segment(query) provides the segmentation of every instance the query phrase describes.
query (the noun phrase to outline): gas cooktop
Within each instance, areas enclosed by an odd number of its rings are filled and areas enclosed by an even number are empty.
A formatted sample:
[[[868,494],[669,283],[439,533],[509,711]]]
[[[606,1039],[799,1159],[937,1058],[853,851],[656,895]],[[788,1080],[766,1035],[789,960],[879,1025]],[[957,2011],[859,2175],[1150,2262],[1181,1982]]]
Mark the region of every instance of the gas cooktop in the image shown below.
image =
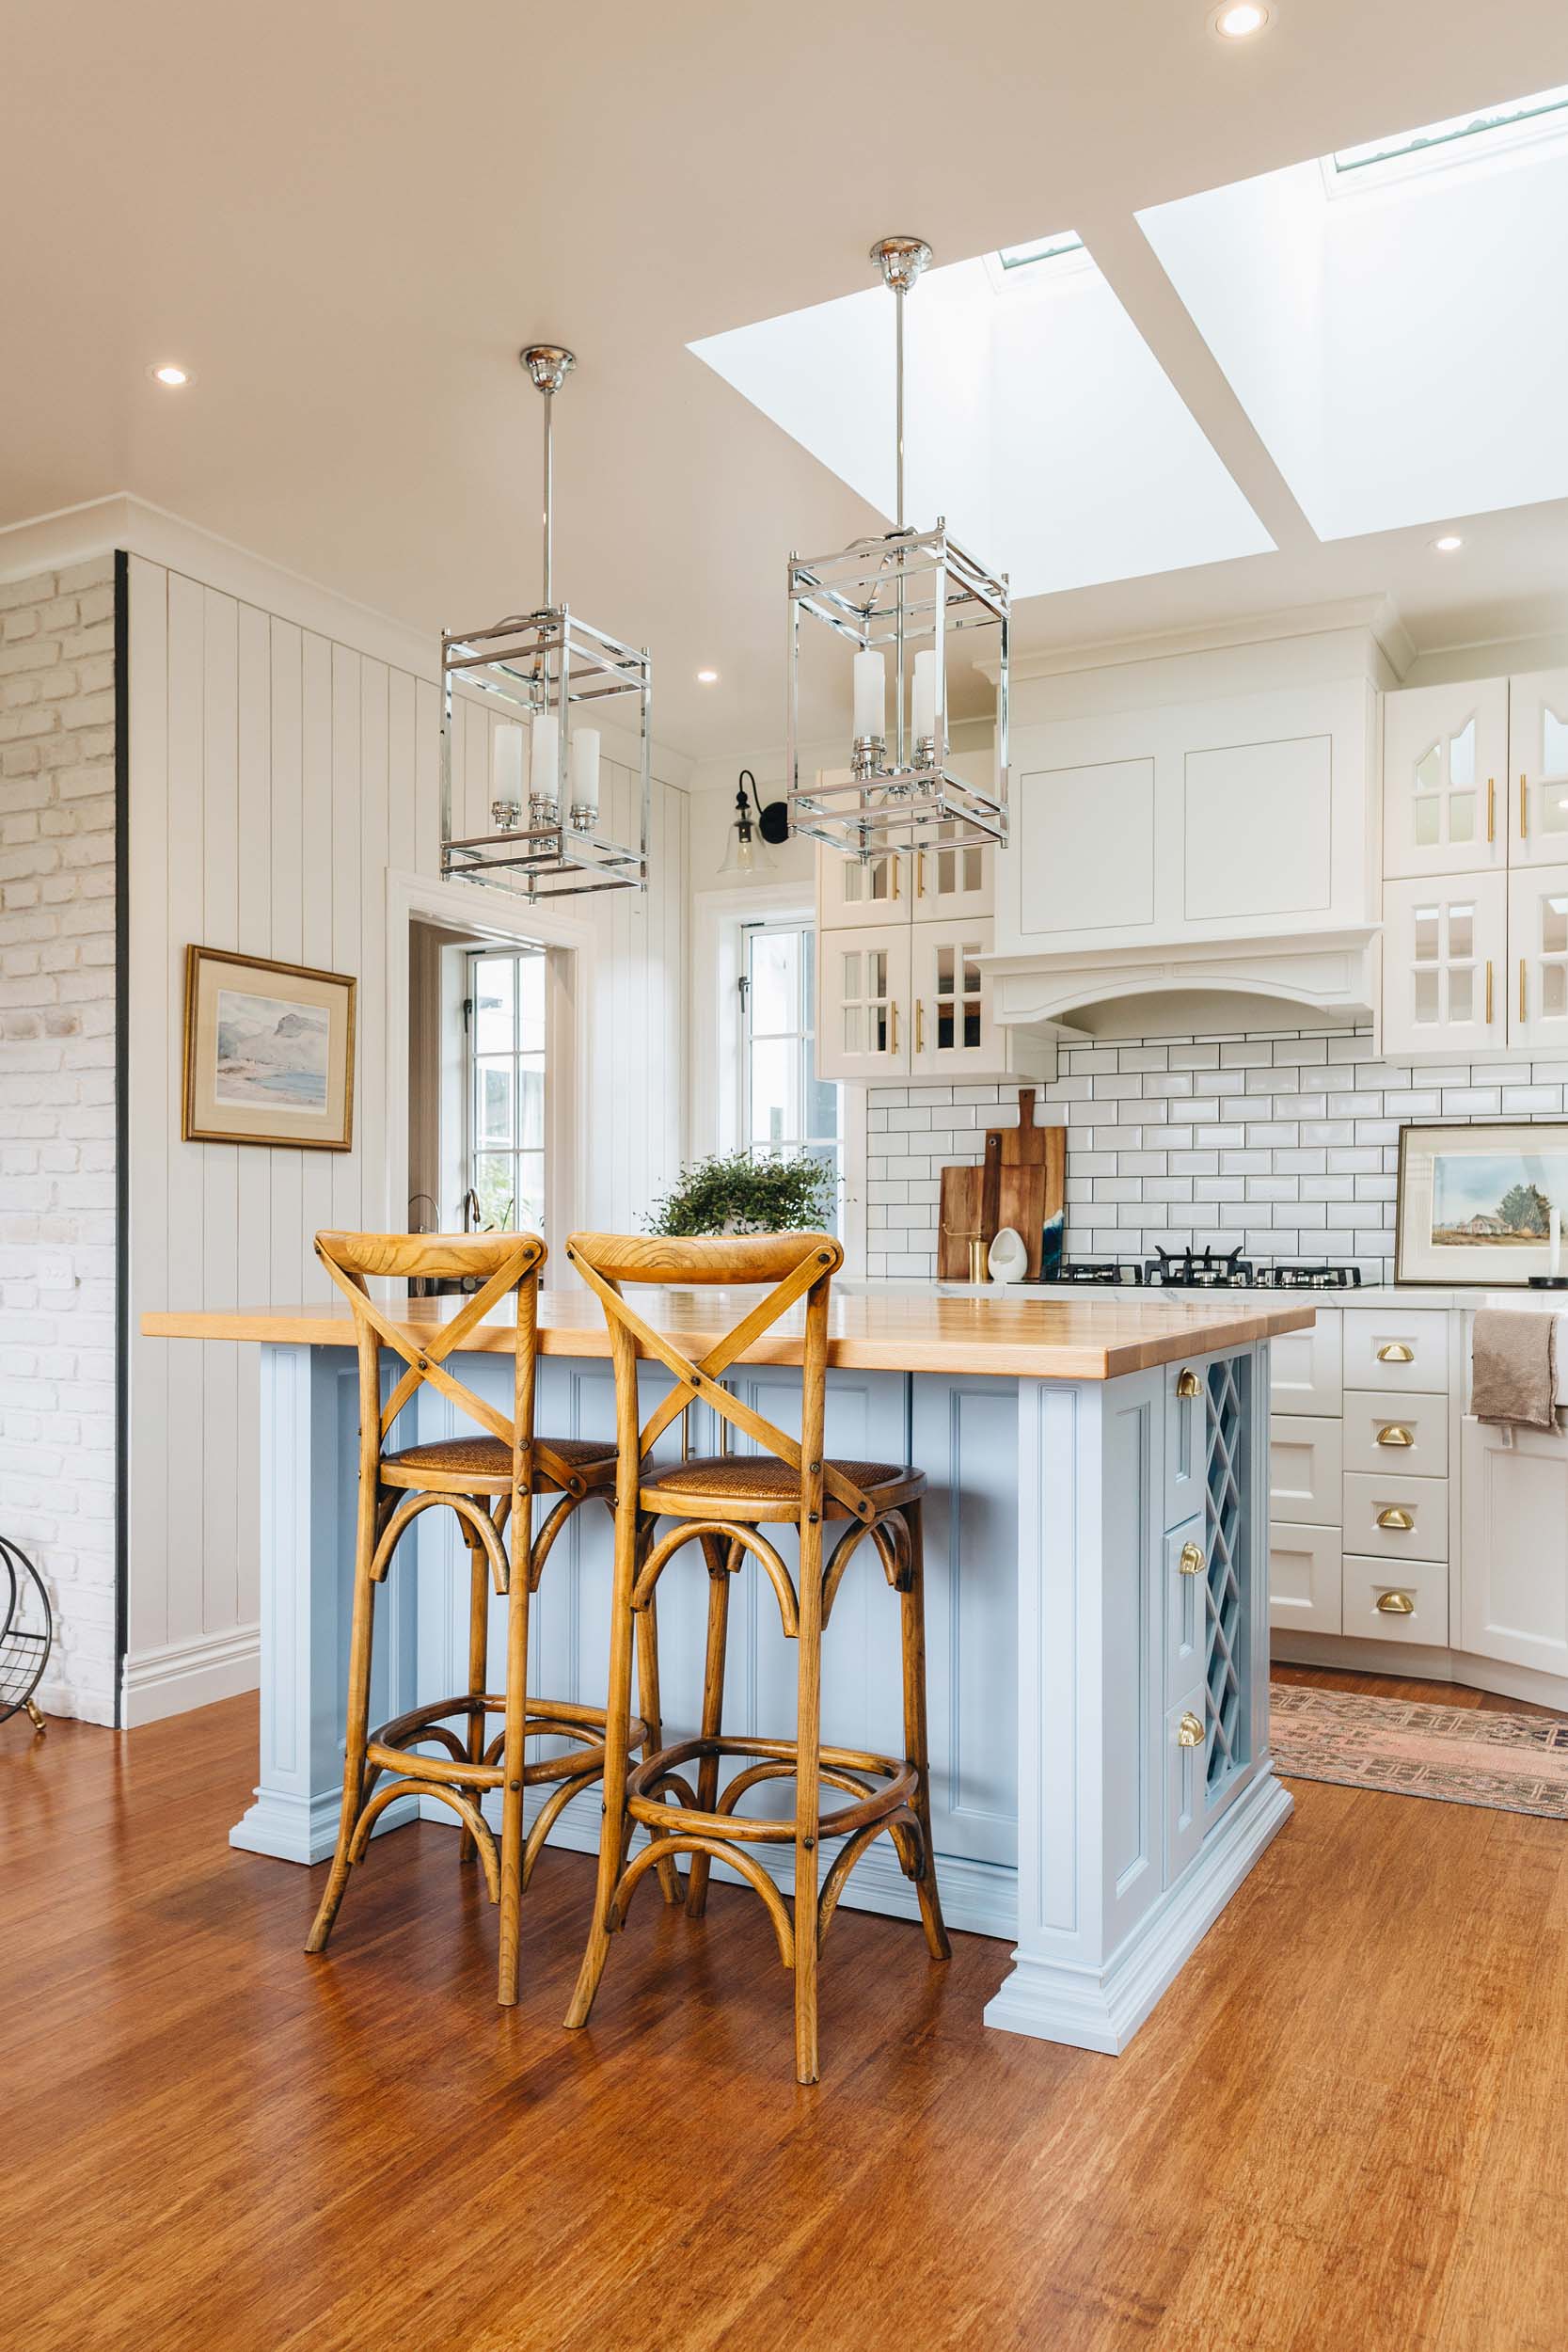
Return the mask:
[[[1239,1248],[1231,1252],[1168,1252],[1157,1247],[1154,1258],[1144,1262],[1063,1259],[1053,1273],[1041,1278],[1045,1281],[1190,1289],[1243,1288],[1300,1291],[1345,1290],[1360,1286],[1360,1268],[1349,1263],[1291,1263],[1259,1264],[1245,1259]]]

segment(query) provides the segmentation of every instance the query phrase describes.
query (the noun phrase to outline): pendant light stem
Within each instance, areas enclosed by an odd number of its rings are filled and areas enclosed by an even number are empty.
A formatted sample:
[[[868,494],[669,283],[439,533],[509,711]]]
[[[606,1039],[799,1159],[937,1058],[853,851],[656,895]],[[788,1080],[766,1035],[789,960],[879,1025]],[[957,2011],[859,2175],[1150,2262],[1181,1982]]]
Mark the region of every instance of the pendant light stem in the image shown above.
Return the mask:
[[[543,455],[543,586],[542,606],[548,610],[552,603],[553,548],[552,543],[553,473],[553,389],[547,389],[544,391],[545,420]]]

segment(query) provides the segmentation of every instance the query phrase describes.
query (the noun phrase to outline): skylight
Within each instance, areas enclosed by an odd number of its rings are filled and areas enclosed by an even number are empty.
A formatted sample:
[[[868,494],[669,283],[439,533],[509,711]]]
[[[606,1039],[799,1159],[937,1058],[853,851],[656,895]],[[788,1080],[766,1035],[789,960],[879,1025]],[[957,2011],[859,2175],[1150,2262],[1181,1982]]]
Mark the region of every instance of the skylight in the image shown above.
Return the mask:
[[[925,526],[945,516],[956,536],[1006,569],[1018,598],[1270,551],[1273,543],[1074,232],[1065,231],[927,271],[907,306],[906,514]],[[886,293],[874,283],[861,293],[694,342],[692,352],[891,521],[894,513],[893,339]]]
[[[1456,143],[1486,138],[1492,146],[1500,143],[1492,135],[1527,133],[1544,118],[1568,111],[1568,86],[1362,144],[1335,151],[1329,159],[1337,174],[1350,174],[1376,165],[1433,156],[1440,151],[1453,149]],[[1463,149],[1461,156],[1479,151],[1473,149]]]

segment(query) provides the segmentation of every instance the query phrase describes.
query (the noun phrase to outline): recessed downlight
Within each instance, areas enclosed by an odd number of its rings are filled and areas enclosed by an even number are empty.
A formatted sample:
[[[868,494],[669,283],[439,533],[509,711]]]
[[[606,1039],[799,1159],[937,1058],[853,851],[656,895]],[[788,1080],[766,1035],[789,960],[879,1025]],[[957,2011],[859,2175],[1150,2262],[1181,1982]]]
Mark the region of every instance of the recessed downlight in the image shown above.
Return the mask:
[[[1459,550],[1465,543],[1462,535],[1455,533],[1445,533],[1434,539],[1431,544],[1434,551],[1449,554]]]
[[[696,675],[697,682],[705,685],[711,685],[719,682],[719,673],[715,670],[710,668],[699,669]]]
[[[1243,40],[1263,32],[1273,21],[1274,8],[1263,0],[1224,0],[1224,4],[1212,10],[1209,19],[1211,28],[1218,38],[1230,41]]]
[[[175,389],[187,386],[193,379],[190,372],[177,363],[170,361],[156,364],[149,368],[148,372],[152,380],[166,388]]]

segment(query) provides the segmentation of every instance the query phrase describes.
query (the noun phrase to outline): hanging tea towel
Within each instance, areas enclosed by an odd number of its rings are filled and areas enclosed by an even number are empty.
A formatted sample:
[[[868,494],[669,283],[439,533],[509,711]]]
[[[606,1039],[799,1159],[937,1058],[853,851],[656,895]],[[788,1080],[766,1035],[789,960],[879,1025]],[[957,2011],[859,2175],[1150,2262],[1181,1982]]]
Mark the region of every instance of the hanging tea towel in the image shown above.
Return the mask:
[[[1556,1428],[1556,1315],[1527,1311],[1480,1310],[1476,1314],[1472,1341],[1471,1410],[1481,1422],[1505,1426],[1550,1430]]]

